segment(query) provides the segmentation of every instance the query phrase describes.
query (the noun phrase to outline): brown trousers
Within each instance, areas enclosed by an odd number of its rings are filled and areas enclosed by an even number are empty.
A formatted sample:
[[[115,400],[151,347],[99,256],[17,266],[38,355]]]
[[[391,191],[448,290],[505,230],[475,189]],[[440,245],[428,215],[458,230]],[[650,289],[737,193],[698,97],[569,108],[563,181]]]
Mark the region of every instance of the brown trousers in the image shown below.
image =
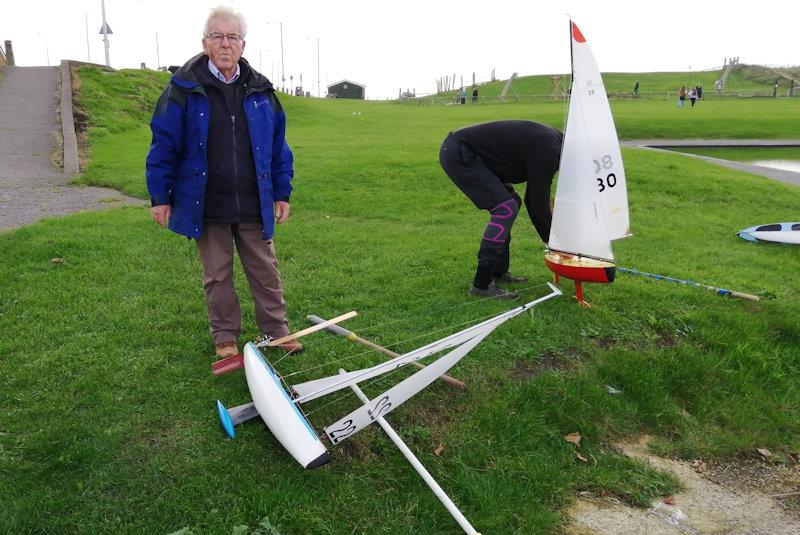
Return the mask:
[[[235,243],[254,300],[256,322],[263,334],[279,337],[289,334],[286,317],[286,304],[283,298],[283,286],[278,269],[278,264],[272,241],[263,240],[263,226],[257,223],[222,224],[206,223],[200,238],[196,240],[200,259],[203,267],[203,284],[206,295],[210,333],[215,344],[236,340],[241,333],[241,310],[239,300],[234,288],[234,273],[233,244]]]

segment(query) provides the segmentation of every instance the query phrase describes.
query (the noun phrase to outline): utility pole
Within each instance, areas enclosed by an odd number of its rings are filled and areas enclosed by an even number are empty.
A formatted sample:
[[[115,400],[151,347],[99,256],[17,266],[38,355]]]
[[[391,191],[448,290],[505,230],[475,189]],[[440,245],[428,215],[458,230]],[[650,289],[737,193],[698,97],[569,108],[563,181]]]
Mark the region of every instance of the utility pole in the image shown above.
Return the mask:
[[[104,0],[101,0],[102,16],[102,24],[101,33],[103,34],[103,38],[105,51],[105,66],[110,67],[109,51],[109,47],[108,34],[111,33],[106,20],[105,7]]]
[[[282,22],[279,22],[280,30],[281,57],[281,72],[282,86],[285,85],[285,75],[284,54],[283,41]]]
[[[318,97],[321,97],[320,86],[320,41],[318,37],[316,38],[317,44],[317,81]]]
[[[46,63],[49,67],[50,62],[49,57],[49,49],[47,41],[47,38],[45,34],[41,32],[37,32],[36,35],[38,35],[42,37],[44,44],[46,56]]]

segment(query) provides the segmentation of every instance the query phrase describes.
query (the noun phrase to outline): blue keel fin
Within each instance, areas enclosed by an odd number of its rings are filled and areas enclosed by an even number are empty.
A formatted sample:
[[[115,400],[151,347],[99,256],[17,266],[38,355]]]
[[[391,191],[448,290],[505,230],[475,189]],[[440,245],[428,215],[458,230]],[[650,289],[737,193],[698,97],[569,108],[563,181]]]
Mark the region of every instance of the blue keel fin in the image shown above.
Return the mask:
[[[221,424],[227,435],[231,438],[235,438],[235,431],[234,424],[227,410],[220,400],[217,400],[217,407],[219,419]]]

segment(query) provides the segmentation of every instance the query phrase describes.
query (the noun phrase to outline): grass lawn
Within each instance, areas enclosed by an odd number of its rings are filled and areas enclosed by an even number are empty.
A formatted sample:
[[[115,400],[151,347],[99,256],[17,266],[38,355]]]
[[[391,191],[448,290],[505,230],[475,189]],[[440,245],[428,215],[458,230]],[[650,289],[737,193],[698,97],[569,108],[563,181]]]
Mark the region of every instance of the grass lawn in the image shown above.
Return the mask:
[[[582,490],[639,505],[676,490],[679,483],[615,452],[614,440],[649,432],[658,453],[689,458],[753,456],[756,448],[767,447],[782,464],[800,451],[800,271],[796,248],[748,243],[734,236],[735,231],[761,222],[797,220],[800,189],[677,155],[625,148],[633,236],[614,245],[619,265],[761,295],[761,302],[737,301],[695,288],[619,274],[613,285],[586,285],[590,309],[582,309],[568,296],[552,300],[498,328],[451,372],[469,385],[464,391],[437,382],[387,417],[480,532],[531,534],[557,531],[573,495]],[[145,208],[128,208],[52,219],[0,234],[0,383],[0,525],[10,533],[105,533],[456,534],[461,530],[380,430],[373,426],[333,449],[334,462],[313,472],[301,469],[259,421],[244,424],[233,442],[219,428],[213,403],[220,398],[230,407],[250,400],[242,373],[211,377],[212,347],[207,330],[200,266],[192,243],[153,224]],[[277,229],[276,241],[293,331],[307,326],[306,314],[330,317],[355,309],[360,314],[344,326],[397,351],[407,351],[511,306],[467,298],[484,217],[453,186],[438,166],[438,145],[450,129],[495,118],[529,118],[562,127],[565,105],[551,102],[448,108],[283,97],[297,169],[291,221]],[[147,120],[165,76],[133,71],[108,74],[82,67],[82,105],[91,116],[92,162],[79,182],[111,186],[145,198],[143,165],[149,142]],[[612,106],[621,138],[796,138],[800,109],[785,99],[706,101],[689,113],[663,101],[615,101]],[[377,362],[383,358],[347,341],[321,333],[305,338],[306,353],[279,362],[281,373],[299,380]],[[525,215],[519,217],[512,246],[514,271],[532,278],[522,293],[531,299],[547,293],[543,248]],[[334,395],[306,406],[316,426],[328,425],[358,405],[353,395]],[[244,276],[236,267],[245,316],[243,342],[257,335]],[[372,397],[400,378],[366,386]],[[579,448],[563,439],[568,433],[581,433]]]

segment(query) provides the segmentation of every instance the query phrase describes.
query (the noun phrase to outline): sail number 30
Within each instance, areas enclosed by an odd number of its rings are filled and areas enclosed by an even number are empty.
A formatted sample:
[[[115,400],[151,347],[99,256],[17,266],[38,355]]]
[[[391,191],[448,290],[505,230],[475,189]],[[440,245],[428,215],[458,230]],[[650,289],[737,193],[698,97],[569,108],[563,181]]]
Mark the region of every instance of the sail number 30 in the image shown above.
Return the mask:
[[[613,188],[617,183],[617,179],[615,173],[609,173],[605,178],[597,177],[599,192],[603,192],[607,188]],[[610,155],[604,155],[600,161],[594,160],[595,167],[595,172],[599,173],[603,170],[611,169],[614,164]]]

